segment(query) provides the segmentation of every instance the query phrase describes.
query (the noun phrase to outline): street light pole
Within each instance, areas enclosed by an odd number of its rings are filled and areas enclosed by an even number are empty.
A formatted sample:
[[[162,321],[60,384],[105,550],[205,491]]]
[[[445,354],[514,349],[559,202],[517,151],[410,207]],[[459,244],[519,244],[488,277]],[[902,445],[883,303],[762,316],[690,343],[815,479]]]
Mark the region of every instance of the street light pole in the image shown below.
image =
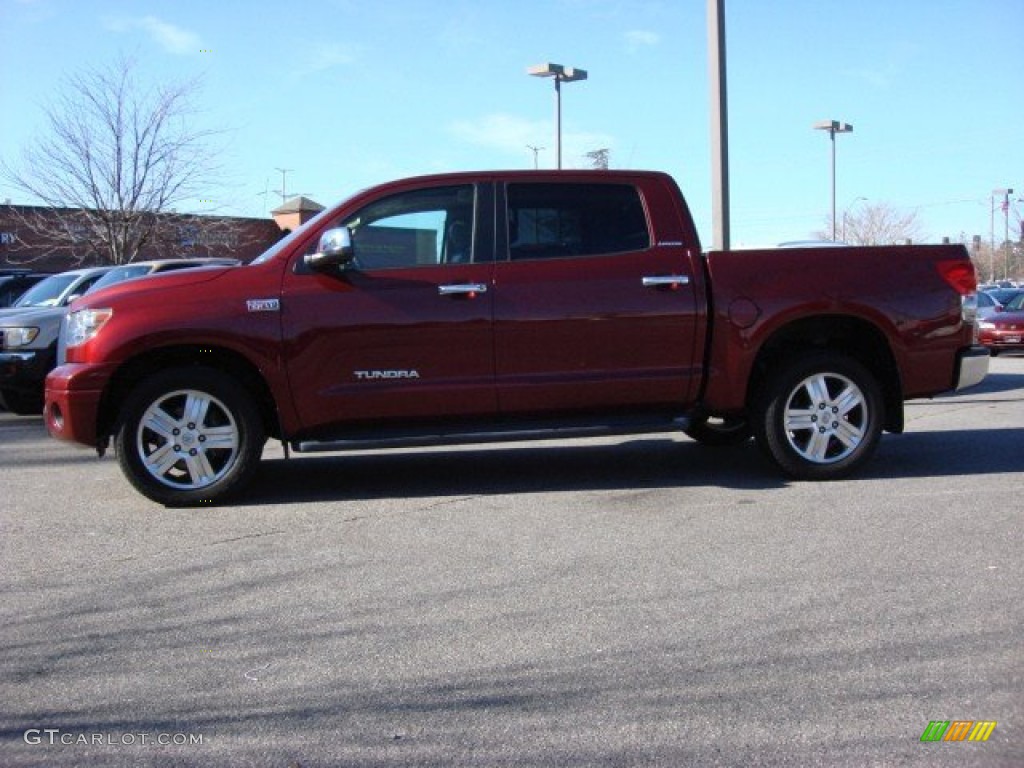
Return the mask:
[[[713,250],[728,250],[730,246],[730,206],[728,144],[728,125],[725,22],[724,0],[707,0],[709,89],[711,98],[710,120],[712,175],[712,198]]]
[[[831,143],[831,207],[832,229],[832,240],[836,241],[837,237],[836,194],[836,160],[835,137],[836,133],[849,133],[853,131],[853,125],[832,120],[819,122],[813,125],[814,129],[828,131]]]
[[[990,204],[990,263],[991,279],[994,283],[996,279],[995,272],[995,246],[994,223],[995,201],[997,196],[1003,196],[1004,228],[1004,244],[1007,244],[1009,240],[1008,227],[1009,205],[1009,195],[1015,191],[1011,188],[993,189]],[[1008,262],[1005,267],[1008,269]]]
[[[541,77],[553,77],[555,88],[555,124],[557,168],[561,170],[562,164],[561,94],[561,83],[586,80],[588,76],[586,70],[549,63],[528,67],[527,73],[532,76]]]

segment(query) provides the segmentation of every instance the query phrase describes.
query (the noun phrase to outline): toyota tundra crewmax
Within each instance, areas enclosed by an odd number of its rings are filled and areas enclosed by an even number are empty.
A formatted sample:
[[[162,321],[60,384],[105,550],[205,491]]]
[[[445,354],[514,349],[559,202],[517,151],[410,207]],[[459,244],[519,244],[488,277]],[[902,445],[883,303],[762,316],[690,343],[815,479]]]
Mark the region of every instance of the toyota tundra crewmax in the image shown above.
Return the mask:
[[[671,176],[654,171],[519,171],[446,174],[400,180],[360,192],[308,222],[249,265],[154,276],[89,294],[73,302],[65,331],[66,361],[46,378],[45,422],[52,435],[105,451],[112,441],[125,476],[144,495],[168,506],[218,502],[251,480],[268,437],[297,452],[585,436],[677,430],[704,444],[725,445],[754,439],[781,471],[794,478],[829,480],[862,467],[885,432],[903,431],[903,401],[967,387],[985,378],[988,354],[976,344],[973,318],[962,304],[976,289],[975,269],[962,245],[763,249],[703,253],[687,204]]]

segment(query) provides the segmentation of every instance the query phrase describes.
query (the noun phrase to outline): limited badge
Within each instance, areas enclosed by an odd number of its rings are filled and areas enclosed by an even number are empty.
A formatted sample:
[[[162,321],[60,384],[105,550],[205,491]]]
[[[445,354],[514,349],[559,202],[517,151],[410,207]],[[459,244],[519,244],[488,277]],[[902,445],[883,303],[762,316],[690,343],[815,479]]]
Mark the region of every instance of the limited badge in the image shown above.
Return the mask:
[[[277,312],[280,308],[280,303],[279,299],[273,298],[265,299],[251,299],[246,301],[248,312]]]

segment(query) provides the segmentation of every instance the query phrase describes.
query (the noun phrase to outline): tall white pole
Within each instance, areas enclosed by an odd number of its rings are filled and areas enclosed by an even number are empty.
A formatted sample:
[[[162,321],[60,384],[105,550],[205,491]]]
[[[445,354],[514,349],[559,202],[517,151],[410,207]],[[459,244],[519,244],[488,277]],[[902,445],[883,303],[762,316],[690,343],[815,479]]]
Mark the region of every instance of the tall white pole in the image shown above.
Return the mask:
[[[556,151],[557,163],[556,168],[560,170],[562,167],[562,127],[560,86],[561,82],[561,77],[556,75],[554,79],[555,91],[556,130]]]
[[[836,193],[836,153],[835,130],[830,131],[831,149],[831,199],[832,221],[832,240],[834,243],[837,239]]]
[[[713,221],[712,246],[713,250],[728,250],[730,246],[730,210],[728,156],[728,133],[725,16],[724,0],[707,0],[709,69],[712,169],[712,217]]]

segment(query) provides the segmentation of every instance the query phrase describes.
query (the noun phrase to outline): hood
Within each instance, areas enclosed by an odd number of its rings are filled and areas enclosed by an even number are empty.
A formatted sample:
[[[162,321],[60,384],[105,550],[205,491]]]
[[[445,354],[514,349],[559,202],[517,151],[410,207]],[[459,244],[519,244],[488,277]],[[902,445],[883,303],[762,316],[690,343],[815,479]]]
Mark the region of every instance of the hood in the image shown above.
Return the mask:
[[[210,282],[245,266],[213,266],[209,267],[197,267],[153,274],[135,278],[89,293],[73,302],[71,306],[72,311],[87,307],[99,307],[126,295],[137,296],[141,294],[153,293]]]
[[[37,325],[42,322],[62,318],[68,311],[68,307],[23,307],[21,308],[10,308],[12,311],[0,313],[0,326],[7,327],[18,327],[28,325]]]
[[[32,308],[22,307],[5,307],[0,309],[0,322],[5,318],[31,311]]]
[[[1008,311],[1003,312],[990,315],[984,320],[998,327],[1005,327],[1014,326],[1019,329],[1024,329],[1024,310]]]

